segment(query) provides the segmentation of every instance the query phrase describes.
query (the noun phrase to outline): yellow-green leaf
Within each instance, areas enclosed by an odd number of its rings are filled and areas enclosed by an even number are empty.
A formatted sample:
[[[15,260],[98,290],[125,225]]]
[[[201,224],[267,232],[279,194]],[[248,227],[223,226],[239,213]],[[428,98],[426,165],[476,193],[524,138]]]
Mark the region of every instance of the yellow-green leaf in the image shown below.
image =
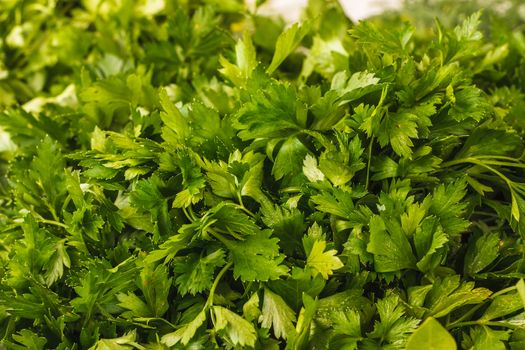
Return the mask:
[[[450,334],[438,321],[431,317],[428,317],[421,325],[408,339],[406,350],[454,350],[458,348],[454,339]]]

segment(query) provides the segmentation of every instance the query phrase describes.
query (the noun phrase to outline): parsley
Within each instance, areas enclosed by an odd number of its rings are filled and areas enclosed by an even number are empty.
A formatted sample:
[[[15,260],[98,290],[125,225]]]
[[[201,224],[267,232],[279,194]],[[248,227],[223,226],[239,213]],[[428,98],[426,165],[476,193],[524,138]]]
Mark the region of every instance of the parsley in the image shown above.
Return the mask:
[[[381,349],[498,349],[522,347],[525,297],[523,238],[525,234],[525,72],[525,35],[518,0],[478,12],[477,1],[414,1],[399,11],[352,24],[336,1],[310,0],[300,23],[287,26],[278,18],[265,16],[242,1],[4,1],[0,13],[0,213],[0,345],[9,349]]]

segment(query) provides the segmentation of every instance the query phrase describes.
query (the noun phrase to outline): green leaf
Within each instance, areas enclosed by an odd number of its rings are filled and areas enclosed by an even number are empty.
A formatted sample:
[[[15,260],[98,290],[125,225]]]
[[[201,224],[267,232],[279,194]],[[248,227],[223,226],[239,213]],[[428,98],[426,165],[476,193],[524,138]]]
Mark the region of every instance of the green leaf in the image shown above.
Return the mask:
[[[445,316],[461,306],[480,303],[486,300],[492,293],[491,291],[485,288],[474,288],[474,282],[460,282],[460,275],[455,275],[446,277],[440,280],[435,281],[431,290],[427,296],[425,304],[428,309],[430,309],[430,313],[433,317],[438,318]]]
[[[203,309],[192,321],[182,326],[182,327],[171,333],[166,334],[162,336],[161,341],[164,344],[169,347],[171,347],[178,343],[185,345],[192,339],[199,328],[203,325],[206,320],[206,313]]]
[[[123,336],[117,338],[107,339],[102,339],[98,340],[94,346],[89,349],[91,350],[123,350],[132,348],[136,348],[140,346],[136,341],[137,335],[135,330],[127,333]]]
[[[418,256],[420,259],[416,266],[422,271],[427,271],[432,268],[435,268],[438,263],[440,258],[439,254],[436,254],[449,240],[439,224],[437,219],[434,217],[426,217],[421,223],[414,235],[414,243]],[[437,260],[433,258],[437,258]]]
[[[275,236],[279,238],[279,245],[285,254],[293,254],[293,252],[302,249],[301,240],[306,229],[304,214],[296,208],[288,208],[285,206],[274,206],[266,205],[261,208],[262,218],[264,223],[273,230]]]
[[[182,140],[190,135],[190,128],[187,119],[171,101],[165,89],[161,89],[159,95],[160,103],[164,111],[160,113],[160,115],[165,126],[163,126],[163,139],[175,145],[180,140]]]
[[[165,314],[169,307],[169,300],[170,288],[172,284],[172,280],[169,276],[168,269],[162,265],[153,268],[153,266],[148,264],[142,270],[140,274],[140,279],[139,288],[141,289],[148,306],[154,317],[160,317]]]
[[[161,181],[158,177],[154,176],[146,180],[142,180],[136,183],[134,190],[130,194],[131,203],[135,206],[145,210],[151,210],[157,208],[162,207],[166,202],[161,193],[159,187],[163,185]]]
[[[133,293],[129,292],[126,294],[120,294],[116,296],[119,302],[119,306],[129,311],[122,313],[122,316],[131,318],[134,317],[152,317],[154,316],[148,306],[143,300]]]
[[[165,263],[171,261],[177,254],[181,250],[187,247],[187,246],[190,241],[190,234],[183,232],[185,233],[177,234],[173,235],[160,245],[158,250],[153,250],[146,256],[145,261],[149,264],[154,263],[160,260],[164,259]]]
[[[440,184],[434,191],[431,198],[429,212],[438,217],[444,232],[450,236],[454,236],[464,231],[469,226],[469,222],[463,218],[467,203],[462,201],[466,193],[466,182],[460,179],[448,184]]]
[[[511,152],[522,142],[518,136],[518,135],[500,130],[479,127],[473,130],[463,145],[460,151],[456,154],[456,158],[459,159],[478,156],[499,155],[505,156]]]
[[[325,280],[319,275],[313,278],[311,273],[309,271],[294,267],[290,276],[285,280],[282,279],[273,281],[269,281],[268,285],[271,290],[280,295],[291,308],[295,310],[299,309],[301,305],[301,297],[305,294],[315,297],[319,295],[325,286]]]
[[[339,216],[343,218],[347,218],[351,216],[355,212],[353,202],[353,198],[352,193],[340,189],[334,188],[331,193],[323,191],[319,194],[310,197],[311,201],[316,205],[316,209],[323,212]]]
[[[280,338],[287,339],[295,329],[294,330],[293,322],[295,322],[296,318],[295,314],[280,296],[265,288],[264,291],[264,298],[261,316],[260,315],[259,322],[261,322],[261,326],[268,329],[273,328],[273,331],[276,338]]]
[[[408,340],[406,350],[426,349],[433,350],[454,350],[458,348],[453,337],[448,332],[436,319],[430,317],[425,320],[409,338]]]
[[[368,335],[372,338],[383,339],[393,344],[404,345],[408,337],[417,327],[419,323],[417,319],[405,316],[405,310],[403,305],[399,303],[399,297],[396,295],[391,295],[382,299],[377,302],[377,310],[379,314],[380,321],[374,324],[374,330]]]
[[[516,287],[516,288],[520,297],[522,301],[523,306],[525,307],[525,283],[523,279],[521,279],[517,282]]]
[[[221,334],[223,333],[228,340],[235,346],[248,346],[253,347],[257,339],[257,334],[253,324],[247,321],[235,313],[221,306],[214,306],[212,310],[215,317],[215,329]]]
[[[280,35],[277,40],[273,57],[269,67],[267,69],[267,73],[272,74],[281,64],[297,47],[308,33],[310,31],[312,23],[310,22],[305,22],[300,25],[297,23],[295,23]]]
[[[248,321],[252,321],[256,320],[260,316],[261,312],[259,309],[259,302],[260,302],[258,293],[253,293],[251,297],[249,299],[243,306],[243,315]]]
[[[218,205],[208,211],[211,219],[216,220],[215,226],[226,232],[240,236],[254,235],[261,229],[243,212],[235,207],[226,202],[222,202]]]
[[[392,272],[407,269],[415,268],[416,264],[409,241],[401,229],[399,224],[392,222],[388,222],[388,226],[381,217],[376,215],[371,218],[369,226],[370,228],[370,240],[367,246],[367,252],[374,254],[374,265],[377,272]]]
[[[236,60],[236,64],[232,64],[223,57],[220,57],[220,62],[223,68],[218,71],[225,76],[238,86],[244,86],[251,73],[257,65],[256,52],[251,39],[246,31],[242,39],[238,41],[235,47]]]
[[[412,157],[412,150],[413,144],[412,139],[418,137],[417,125],[416,121],[418,116],[408,113],[390,113],[385,118],[381,125],[378,136],[379,143],[383,147],[390,144],[395,153],[401,157],[410,158]]]
[[[360,315],[358,311],[351,309],[347,311],[336,311],[333,318],[334,320],[333,330],[339,334],[344,334],[349,336],[355,339],[355,346],[357,346],[357,342],[361,337],[361,328]]]
[[[418,203],[414,203],[409,206],[406,212],[402,214],[401,218],[401,222],[402,228],[405,234],[410,237],[415,233],[421,222],[425,216],[427,209],[425,205],[421,205]]]
[[[481,90],[473,86],[469,86],[454,92],[454,100],[452,106],[449,111],[449,115],[457,121],[462,121],[468,118],[472,118],[478,121],[482,120],[487,114],[487,110],[489,107],[485,99]]]
[[[302,142],[295,137],[291,137],[284,142],[279,149],[272,168],[272,173],[277,181],[287,175],[292,175],[300,174],[302,170],[301,164],[307,153],[307,149]]]
[[[471,41],[480,40],[482,37],[482,33],[478,29],[480,23],[480,19],[482,12],[478,11],[467,18],[461,24],[454,28],[454,32],[456,36],[459,41]]]
[[[373,74],[367,71],[357,72],[348,77],[347,73],[345,70],[334,75],[331,84],[331,89],[336,91],[339,96],[339,100],[338,104],[341,105],[358,99],[370,93],[383,89],[383,85],[379,83],[380,79]]]
[[[410,24],[406,23],[398,26],[395,30],[388,26],[379,27],[374,23],[370,21],[362,21],[350,31],[351,35],[356,38],[361,47],[369,48],[373,51],[383,52],[394,55],[402,55],[406,53],[408,44],[414,32],[414,28]]]
[[[317,299],[314,299],[307,294],[302,294],[302,302],[304,306],[302,307],[298,317],[296,331],[291,334],[293,335],[289,338],[288,343],[292,348],[300,348],[307,344],[309,340],[310,335],[310,331],[319,303]]]
[[[351,139],[347,136],[343,134],[336,134],[338,143],[336,148],[326,150],[321,156],[319,162],[319,167],[322,172],[334,186],[341,187],[345,186],[353,178],[357,172],[365,167],[365,164],[361,161],[361,156],[363,152],[359,138],[355,137]]]
[[[46,271],[45,275],[46,285],[51,286],[62,277],[64,273],[64,268],[71,268],[71,261],[65,246],[64,247],[65,240],[59,240],[56,244],[52,255],[45,266]]]
[[[308,155],[304,158],[303,165],[303,171],[304,175],[308,178],[309,181],[313,182],[322,181],[325,179],[325,175],[323,173],[318,167],[316,158],[310,155]]]
[[[275,279],[288,274],[288,268],[280,263],[285,259],[279,252],[278,239],[274,238],[270,238],[272,232],[267,230],[265,231],[260,231],[256,234],[248,237],[243,241],[224,241],[229,250],[234,263],[233,270],[235,278],[240,278],[244,281],[266,281]]]
[[[513,313],[523,308],[524,307],[518,292],[514,291],[506,294],[496,296],[493,300],[489,306],[485,311],[482,316],[479,320],[482,322],[490,321]]]
[[[12,336],[14,341],[22,345],[11,344],[12,348],[15,349],[44,350],[47,343],[47,339],[43,337],[40,337],[35,333],[27,329],[23,329]]]
[[[326,247],[326,241],[322,240],[315,240],[311,249],[308,255],[306,266],[311,269],[314,277],[319,274],[326,280],[333,274],[334,270],[339,269],[344,266],[340,259],[336,257],[337,251],[334,249],[325,251]]]
[[[306,115],[306,110],[302,102],[298,100],[296,90],[293,85],[272,80],[268,78],[255,77],[248,83],[254,85],[249,87],[254,93],[250,94],[240,109],[236,112],[234,125],[237,130],[239,130],[238,135],[242,140],[249,140],[259,138],[276,138],[287,137],[306,127],[305,123]]]
[[[396,349],[452,346],[425,331],[446,324],[458,347],[469,349],[519,349],[525,344],[525,296],[523,242],[525,235],[525,41],[522,0],[505,0],[505,6],[486,6],[483,16],[475,12],[482,1],[413,0],[391,13],[354,23],[345,14],[339,0],[309,0],[301,15],[302,24],[289,24],[260,1],[227,0],[175,1],[157,0],[0,1],[0,140],[0,349],[215,349]],[[410,345],[424,337],[428,346]]]
[[[195,254],[188,255],[183,258],[176,260],[173,265],[173,269],[177,276],[174,283],[177,285],[179,292],[183,295],[189,294],[194,295],[212,287],[214,273],[217,268],[223,266],[225,263],[225,252],[221,249],[219,249],[203,257],[199,255]]]
[[[477,326],[479,327],[472,328],[470,333],[474,347],[481,349],[487,349],[502,350],[506,349],[505,343],[508,339],[509,335],[508,331],[499,330],[494,330],[486,326]]]
[[[493,232],[491,233],[474,236],[469,240],[469,244],[465,258],[464,270],[466,274],[473,275],[481,271],[494,261],[499,256],[499,247],[500,239],[498,233]]]
[[[180,170],[182,177],[184,189],[177,194],[173,202],[172,206],[176,208],[184,208],[196,203],[202,199],[202,193],[205,186],[205,180],[200,168],[196,163],[192,156],[190,151],[179,152],[178,159],[175,160]]]

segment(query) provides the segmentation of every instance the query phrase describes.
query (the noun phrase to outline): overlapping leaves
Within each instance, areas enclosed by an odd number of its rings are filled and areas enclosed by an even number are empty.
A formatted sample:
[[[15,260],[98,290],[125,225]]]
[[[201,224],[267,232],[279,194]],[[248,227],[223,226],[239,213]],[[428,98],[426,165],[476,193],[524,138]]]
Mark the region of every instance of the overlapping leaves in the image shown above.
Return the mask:
[[[0,127],[5,139],[0,148],[0,278],[0,331],[2,344],[12,349],[237,348],[278,349],[332,348],[336,349],[517,348],[523,344],[524,300],[522,238],[525,233],[523,87],[524,41],[522,31],[501,24],[490,26],[481,13],[469,14],[455,29],[436,21],[433,36],[389,16],[352,25],[336,2],[310,0],[303,23],[284,28],[280,20],[249,12],[240,1],[201,1],[176,4],[160,1],[53,3],[34,0],[5,4],[0,71]]]

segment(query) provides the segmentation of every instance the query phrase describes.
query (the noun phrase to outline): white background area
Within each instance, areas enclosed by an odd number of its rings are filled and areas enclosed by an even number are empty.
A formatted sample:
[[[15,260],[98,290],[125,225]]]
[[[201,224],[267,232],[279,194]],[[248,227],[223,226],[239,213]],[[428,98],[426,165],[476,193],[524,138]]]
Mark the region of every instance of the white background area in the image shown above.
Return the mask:
[[[400,8],[402,0],[341,0],[339,1],[348,17],[354,21],[356,21],[378,14],[387,9],[391,9]],[[260,7],[259,11],[264,14],[280,15],[288,21],[290,22],[294,22],[298,20],[303,7],[307,4],[308,0],[269,0]]]

